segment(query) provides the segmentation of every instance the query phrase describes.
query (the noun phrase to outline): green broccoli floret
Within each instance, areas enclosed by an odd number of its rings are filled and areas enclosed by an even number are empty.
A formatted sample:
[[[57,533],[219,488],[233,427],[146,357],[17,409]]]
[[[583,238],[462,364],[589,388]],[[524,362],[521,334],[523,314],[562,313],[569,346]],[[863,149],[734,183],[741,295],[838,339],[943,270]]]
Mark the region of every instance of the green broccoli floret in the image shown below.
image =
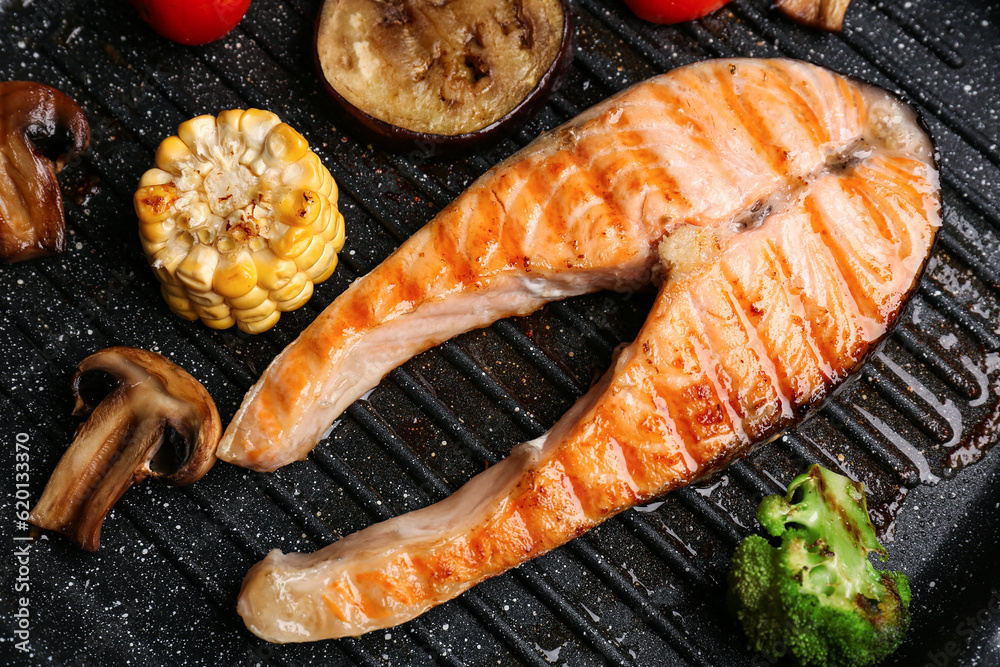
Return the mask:
[[[766,496],[758,508],[757,517],[768,533],[782,542],[775,548],[762,536],[750,535],[736,548],[729,577],[728,604],[738,617],[754,649],[778,657],[791,654],[801,665],[863,666],[877,662],[892,653],[901,644],[909,624],[910,591],[907,577],[901,572],[876,571],[868,559],[868,552],[875,552],[885,559],[888,553],[878,542],[868,514],[863,485],[815,465],[792,481],[785,496]]]

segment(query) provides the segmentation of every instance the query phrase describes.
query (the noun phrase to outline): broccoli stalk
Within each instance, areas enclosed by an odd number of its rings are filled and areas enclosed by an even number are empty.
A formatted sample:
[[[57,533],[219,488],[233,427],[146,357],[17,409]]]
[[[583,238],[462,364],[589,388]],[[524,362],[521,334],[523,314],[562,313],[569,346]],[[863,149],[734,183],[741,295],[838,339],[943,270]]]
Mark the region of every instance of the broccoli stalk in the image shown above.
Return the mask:
[[[891,654],[903,641],[909,622],[910,589],[906,576],[900,572],[876,571],[867,557],[871,551],[885,559],[888,553],[878,542],[868,515],[863,485],[815,465],[791,482],[785,496],[766,496],[758,508],[757,518],[770,535],[781,540],[776,548],[760,535],[750,535],[736,548],[729,577],[728,603],[738,617],[754,649],[774,656],[791,655],[802,665],[868,666]]]

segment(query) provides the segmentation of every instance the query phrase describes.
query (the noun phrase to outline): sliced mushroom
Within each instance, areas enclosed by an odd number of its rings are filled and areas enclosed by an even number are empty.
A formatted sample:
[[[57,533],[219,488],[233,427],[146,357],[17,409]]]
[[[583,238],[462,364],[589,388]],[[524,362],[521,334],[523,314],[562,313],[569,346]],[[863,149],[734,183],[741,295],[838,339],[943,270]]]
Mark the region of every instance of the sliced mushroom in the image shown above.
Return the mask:
[[[793,21],[809,27],[832,32],[841,32],[846,11],[851,0],[777,0],[775,7]]]
[[[82,154],[89,144],[89,127],[83,111],[71,98],[51,87],[27,81],[0,82],[0,258],[14,262],[63,252],[65,244],[65,223],[62,199],[56,175],[68,161]],[[53,161],[44,155],[34,141],[42,139],[55,139],[68,138],[69,147]]]
[[[60,532],[86,550],[97,551],[103,519],[112,506],[130,486],[150,476],[172,485],[187,485],[203,477],[215,462],[215,450],[221,434],[221,422],[212,398],[200,383],[185,371],[161,355],[137,348],[113,347],[98,352],[82,361],[71,383],[76,404],[73,415],[90,416],[77,430],[73,442],[58,464],[30,518],[35,526]],[[111,391],[102,397],[95,396],[93,381],[111,381]]]

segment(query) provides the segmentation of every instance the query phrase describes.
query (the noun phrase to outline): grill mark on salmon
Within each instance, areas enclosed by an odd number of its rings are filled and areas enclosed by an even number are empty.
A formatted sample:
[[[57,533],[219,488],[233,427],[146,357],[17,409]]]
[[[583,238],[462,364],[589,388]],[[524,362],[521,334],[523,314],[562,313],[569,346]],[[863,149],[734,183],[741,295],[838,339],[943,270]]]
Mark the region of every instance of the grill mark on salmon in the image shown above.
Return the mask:
[[[754,440],[759,433],[765,431],[775,419],[791,419],[793,415],[790,404],[790,395],[779,381],[777,368],[772,350],[767,349],[758,331],[751,323],[747,305],[741,294],[742,286],[740,282],[729,280],[724,270],[724,266],[720,263],[717,268],[717,276],[713,283],[717,301],[728,309],[725,321],[726,326],[717,326],[715,337],[721,344],[713,344],[713,350],[718,350],[731,378],[744,378],[743,382],[737,383],[736,394],[742,396],[752,407],[751,416],[744,428]],[[738,335],[740,340],[728,340],[724,336],[727,331]],[[707,302],[712,293],[707,291],[700,297]]]
[[[865,348],[861,346],[862,332],[857,323],[858,313],[849,293],[845,295],[840,277],[832,275],[826,248],[819,240],[811,236],[804,238],[800,232],[809,225],[804,213],[787,215],[795,221],[785,226],[787,234],[778,250],[789,278],[789,290],[798,298],[805,312],[805,321],[809,323],[812,335],[821,357],[829,363],[834,380],[842,378],[841,358],[851,363],[859,359]]]
[[[753,142],[755,153],[767,156],[771,173],[779,173],[785,169],[788,161],[788,153],[780,148],[780,143],[773,140],[765,118],[761,117],[756,108],[736,92],[733,76],[728,72],[719,72],[716,77],[725,103],[725,108],[730,112],[731,124],[741,129]]]
[[[817,198],[810,194],[803,199],[804,213],[808,227],[816,236],[818,246],[822,248],[821,260],[831,279],[837,286],[829,291],[832,298],[840,297],[844,307],[854,321],[859,323],[862,337],[870,339],[869,330],[869,322],[873,321],[877,315],[877,306],[863,285],[859,285],[857,280],[860,276],[855,275],[850,269],[839,244],[831,242],[829,233],[824,226],[822,213],[818,209]]]
[[[809,133],[805,144],[821,146],[832,140],[831,134],[828,130],[828,125],[817,113],[817,109],[825,108],[825,100],[810,94],[814,89],[810,87],[804,87],[790,80],[788,73],[781,70],[776,70],[777,77],[772,78],[771,85],[764,90],[764,94],[772,97],[772,104],[789,104],[794,105],[794,116],[801,121],[797,126]],[[807,100],[807,94],[813,99]]]
[[[807,404],[813,388],[832,380],[832,375],[821,358],[809,329],[805,323],[804,309],[800,300],[792,297],[788,290],[788,278],[777,261],[772,242],[762,243],[761,252],[750,262],[737,266],[725,261],[721,265],[727,280],[744,287],[742,305],[748,321],[755,330],[765,349],[767,358],[773,361],[780,393],[792,404]]]
[[[405,621],[476,584],[564,543],[618,512],[705,476],[777,434],[831,393],[884,338],[918,279],[940,221],[933,148],[908,109],[883,92],[802,62],[737,60],[706,62],[673,71],[612,97],[493,168],[371,273],[352,284],[277,358],[250,392],[219,445],[220,458],[266,471],[305,456],[337,415],[392,368],[437,343],[505,316],[528,313],[552,300],[602,289],[636,289],[659,282],[659,292],[644,327],[601,380],[543,437],[521,445],[442,502],[365,529],[311,555],[273,552],[247,574],[237,607],[250,630],[271,641],[300,641],[354,635]]]

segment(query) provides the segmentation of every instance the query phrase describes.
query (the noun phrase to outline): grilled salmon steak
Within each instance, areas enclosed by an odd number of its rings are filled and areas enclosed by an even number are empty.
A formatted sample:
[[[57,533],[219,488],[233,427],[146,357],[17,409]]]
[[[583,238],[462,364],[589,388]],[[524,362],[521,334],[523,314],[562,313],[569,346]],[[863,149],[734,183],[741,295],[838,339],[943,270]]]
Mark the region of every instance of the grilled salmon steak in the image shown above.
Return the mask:
[[[555,129],[487,173],[373,271],[355,282],[277,357],[248,395],[220,444],[219,458],[265,471],[304,457],[340,413],[398,364],[435,344],[499,318],[530,313],[548,301],[597,290],[660,287],[644,327],[603,378],[543,437],[522,445],[442,502],[365,529],[311,555],[272,553],[249,571],[240,594],[238,609],[250,630],[269,641],[288,642],[356,635],[405,621],[483,581],[566,542],[618,512],[709,474],[797,421],[851,374],[889,331],[918,280],[940,223],[938,183],[932,145],[910,109],[882,90],[800,61],[736,59],[701,62],[638,84]]]

